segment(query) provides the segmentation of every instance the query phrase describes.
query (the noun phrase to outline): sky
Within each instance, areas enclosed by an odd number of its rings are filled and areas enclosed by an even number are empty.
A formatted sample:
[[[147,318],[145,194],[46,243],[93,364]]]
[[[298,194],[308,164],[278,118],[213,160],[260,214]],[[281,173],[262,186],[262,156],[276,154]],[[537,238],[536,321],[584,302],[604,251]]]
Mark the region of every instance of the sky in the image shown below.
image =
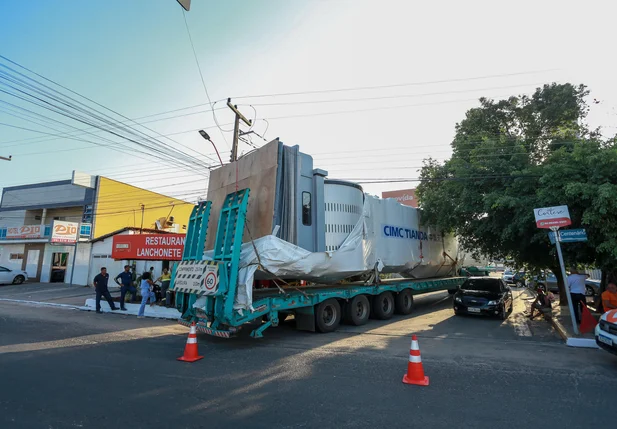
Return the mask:
[[[613,19],[617,8],[604,1],[579,2],[546,0],[507,2],[484,1],[338,0],[192,0],[191,10],[185,13],[175,0],[3,1],[0,6],[0,54],[134,121],[127,123],[204,164],[215,165],[214,147],[196,132],[206,128],[225,162],[229,159],[233,114],[224,105],[228,96],[253,123],[252,144],[258,146],[276,137],[314,157],[316,167],[329,171],[329,177],[364,182],[390,178],[401,182],[362,185],[370,193],[415,187],[424,158],[448,159],[456,123],[483,97],[498,99],[518,94],[531,94],[537,86],[550,82],[586,84],[600,104],[592,104],[589,121],[593,127],[601,126],[606,137],[617,133],[617,86],[614,78]],[[0,187],[70,178],[73,170],[102,175],[189,201],[206,196],[207,168],[190,168],[127,150],[125,141],[98,131],[85,136],[91,143],[63,137],[63,133],[85,125],[66,119],[51,130],[43,123],[9,115],[2,101],[15,102],[11,96],[0,92],[0,156],[14,156],[11,162],[0,161]],[[112,148],[91,144],[102,136],[117,142]],[[202,73],[203,85],[185,25],[186,19]],[[213,116],[203,83],[216,106]],[[253,148],[241,142],[239,152],[244,154]]]

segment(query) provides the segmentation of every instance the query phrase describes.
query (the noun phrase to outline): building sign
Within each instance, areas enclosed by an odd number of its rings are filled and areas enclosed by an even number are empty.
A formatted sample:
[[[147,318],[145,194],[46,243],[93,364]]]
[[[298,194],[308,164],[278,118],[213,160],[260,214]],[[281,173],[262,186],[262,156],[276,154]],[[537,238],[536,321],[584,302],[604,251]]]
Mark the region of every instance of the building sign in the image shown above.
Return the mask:
[[[73,244],[77,242],[79,229],[79,224],[75,222],[68,222],[64,221],[54,220],[52,228],[50,243],[67,244]]]
[[[392,198],[396,199],[399,203],[416,208],[418,208],[418,202],[416,198],[415,189],[409,189],[407,190],[403,190],[383,192],[382,194],[382,198]]]
[[[132,235],[117,235],[113,237],[112,258],[118,260],[147,260],[151,261],[162,260],[167,260],[174,261],[181,260],[185,239],[185,235],[181,234],[136,234]]]
[[[6,239],[38,239],[44,237],[44,225],[25,225],[17,227],[11,227],[7,228]]]
[[[568,207],[564,205],[563,206],[559,206],[534,209],[534,213],[537,227],[540,228],[562,227],[571,225],[571,222]]]

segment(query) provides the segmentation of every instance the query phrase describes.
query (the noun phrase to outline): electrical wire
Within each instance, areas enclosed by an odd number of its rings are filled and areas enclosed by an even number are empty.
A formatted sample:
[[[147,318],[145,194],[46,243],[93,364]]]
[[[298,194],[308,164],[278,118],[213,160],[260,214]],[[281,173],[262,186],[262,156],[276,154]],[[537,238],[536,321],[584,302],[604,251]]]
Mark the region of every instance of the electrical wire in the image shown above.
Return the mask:
[[[314,94],[333,93],[351,91],[373,90],[378,89],[403,87],[408,86],[416,86],[469,81],[525,75],[544,73],[555,71],[559,69],[547,69],[545,70],[531,71],[479,76],[475,77],[447,79],[440,80],[428,81],[382,85],[344,88],[293,92],[266,94],[255,95],[237,96],[232,98],[238,99],[257,98],[301,95]]]
[[[207,98],[210,105],[210,109],[212,113],[215,122],[219,128],[220,133],[227,146],[230,147],[230,146],[226,139],[222,129],[219,125],[214,110],[214,105],[212,102],[207,89],[199,61],[196,52],[192,37],[186,16],[186,10],[182,9],[183,16],[186,29],[194,57],[199,73],[202,84]]]

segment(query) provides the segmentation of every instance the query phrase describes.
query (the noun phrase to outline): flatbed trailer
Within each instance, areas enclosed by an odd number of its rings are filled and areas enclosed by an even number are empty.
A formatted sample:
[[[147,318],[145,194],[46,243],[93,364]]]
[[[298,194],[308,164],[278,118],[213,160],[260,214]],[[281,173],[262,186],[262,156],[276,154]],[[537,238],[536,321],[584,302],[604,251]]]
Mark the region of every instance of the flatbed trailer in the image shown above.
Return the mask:
[[[290,314],[294,315],[297,329],[324,332],[334,331],[342,321],[355,325],[363,325],[372,317],[383,320],[388,319],[395,313],[408,315],[412,312],[415,295],[444,290],[455,291],[466,278],[456,277],[415,280],[411,279],[379,280],[373,283],[328,284],[299,287],[288,286],[253,290],[252,310],[240,310],[234,308],[237,291],[240,255],[249,195],[249,190],[245,189],[228,195],[223,205],[216,234],[213,261],[202,261],[211,202],[204,202],[195,207],[189,221],[183,260],[173,271],[172,286],[176,293],[176,306],[182,315],[179,322],[187,326],[195,322],[198,331],[215,336],[228,338],[236,335],[244,326],[253,322],[262,322],[251,333],[251,337],[260,338],[268,327],[276,326]]]

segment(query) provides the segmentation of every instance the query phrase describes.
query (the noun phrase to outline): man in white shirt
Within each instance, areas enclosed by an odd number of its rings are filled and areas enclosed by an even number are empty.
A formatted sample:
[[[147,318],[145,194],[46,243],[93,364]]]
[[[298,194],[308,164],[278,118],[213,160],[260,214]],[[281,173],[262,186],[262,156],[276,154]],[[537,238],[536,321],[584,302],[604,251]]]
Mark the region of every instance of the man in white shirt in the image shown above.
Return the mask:
[[[577,324],[581,323],[582,306],[586,304],[586,287],[585,282],[588,276],[587,274],[581,274],[575,269],[571,269],[571,274],[567,278],[567,283],[569,287],[574,311]]]

